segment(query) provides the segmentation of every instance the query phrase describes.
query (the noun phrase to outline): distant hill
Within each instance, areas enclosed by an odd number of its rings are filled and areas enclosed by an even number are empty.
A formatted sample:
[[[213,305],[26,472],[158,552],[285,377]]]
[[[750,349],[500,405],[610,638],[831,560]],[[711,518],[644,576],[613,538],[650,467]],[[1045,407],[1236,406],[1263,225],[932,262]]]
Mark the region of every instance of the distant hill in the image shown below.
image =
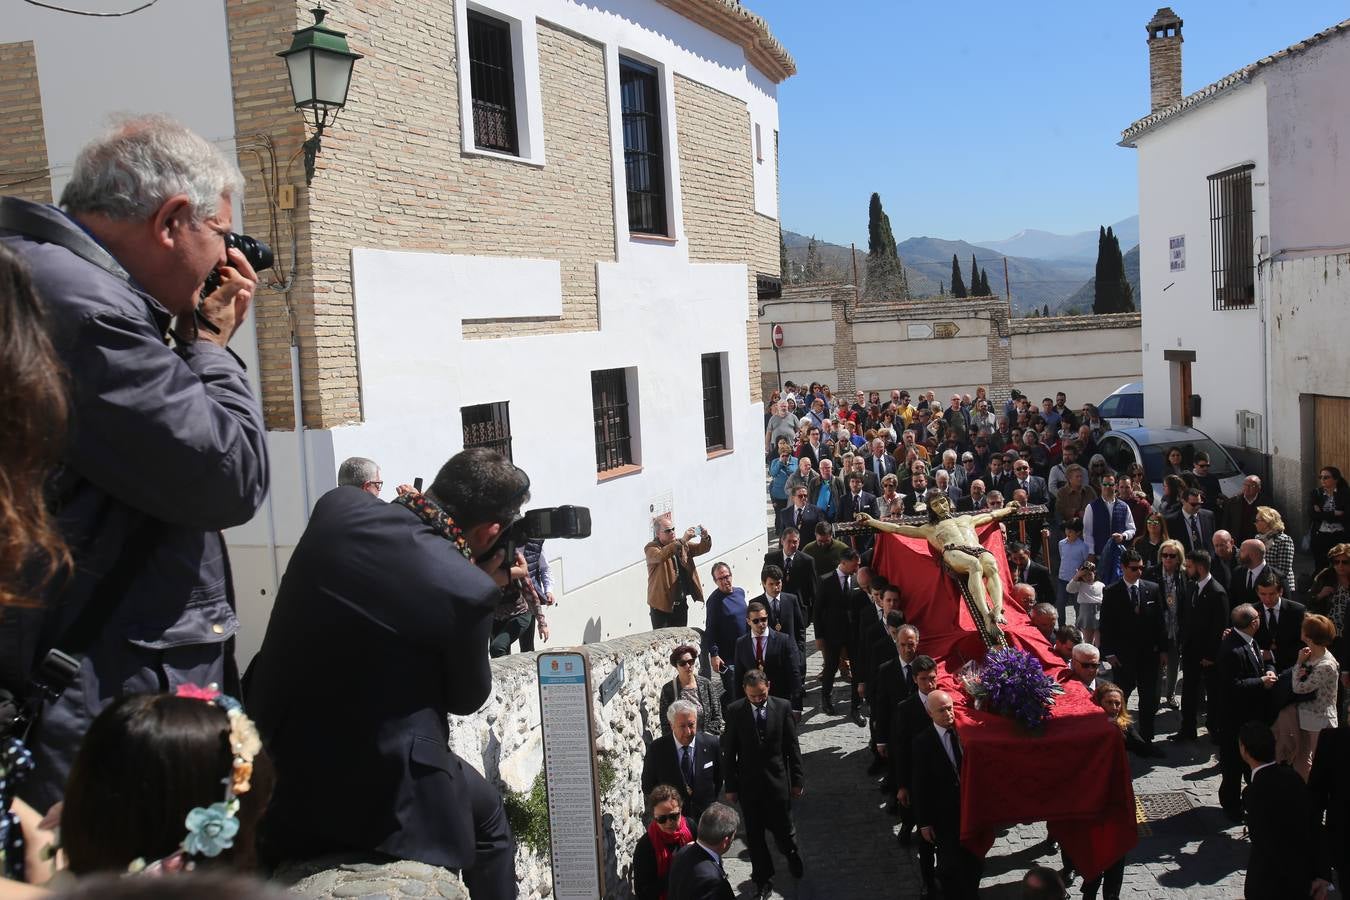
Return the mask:
[[[992,289],[1001,296],[1004,292],[1003,255],[964,241],[917,236],[900,243],[897,249],[906,268],[911,294],[915,297],[938,296],[940,287],[950,293],[951,255],[957,254],[964,279],[968,282],[971,255],[987,271]],[[1014,315],[1025,314],[1046,304],[1053,308],[1061,304],[1094,273],[1095,257],[1087,262],[1070,260],[1052,261],[1008,256],[1008,270],[1012,288]],[[817,244],[826,279],[852,281],[853,271],[849,248],[821,241]],[[805,263],[810,237],[785,230],[783,236],[792,270],[800,272]],[[864,246],[858,250],[858,269],[860,278],[865,278],[866,250]]]
[[[1075,309],[1083,313],[1091,313],[1095,294],[1095,277],[1090,277],[1087,282],[1059,306],[1051,305],[1052,313],[1067,313]],[[1123,259],[1126,276],[1133,292],[1135,309],[1140,309],[1140,254],[1137,242],[1130,250],[1123,255]]]
[[[1068,235],[1063,235],[1028,228],[1007,239],[974,242],[977,246],[987,248],[1003,254],[1046,260],[1074,260],[1085,261],[1095,264],[1097,250],[1098,230],[1090,230]],[[1123,246],[1132,246],[1139,242],[1139,218],[1135,215],[1110,225]]]

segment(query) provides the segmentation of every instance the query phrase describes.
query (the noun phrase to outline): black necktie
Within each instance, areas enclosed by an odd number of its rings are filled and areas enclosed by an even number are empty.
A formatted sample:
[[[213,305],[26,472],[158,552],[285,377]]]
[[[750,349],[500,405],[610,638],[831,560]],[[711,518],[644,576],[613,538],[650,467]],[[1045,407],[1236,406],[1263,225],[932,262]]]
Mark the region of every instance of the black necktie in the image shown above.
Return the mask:
[[[1273,610],[1268,607],[1264,607],[1265,617],[1265,624],[1268,632],[1273,632],[1275,626]]]
[[[755,708],[755,722],[760,741],[764,740],[766,728],[766,710],[764,705],[757,705]]]
[[[959,775],[961,769],[963,754],[955,729],[951,728],[947,733],[949,744],[956,769]]]
[[[1196,516],[1190,516],[1189,520],[1191,535],[1194,549],[1202,549],[1202,543]]]
[[[1140,600],[1137,583],[1130,586],[1130,594],[1132,603],[1136,614],[1140,613]]]
[[[692,743],[682,748],[682,756],[681,767],[686,786],[692,789],[695,780],[693,759],[692,754]]]
[[[903,664],[903,674],[907,692],[912,694],[914,685],[910,668],[910,665],[906,663],[907,664]]]
[[[1255,570],[1249,573],[1249,577],[1247,587],[1249,591],[1254,590],[1254,583],[1256,576]]]

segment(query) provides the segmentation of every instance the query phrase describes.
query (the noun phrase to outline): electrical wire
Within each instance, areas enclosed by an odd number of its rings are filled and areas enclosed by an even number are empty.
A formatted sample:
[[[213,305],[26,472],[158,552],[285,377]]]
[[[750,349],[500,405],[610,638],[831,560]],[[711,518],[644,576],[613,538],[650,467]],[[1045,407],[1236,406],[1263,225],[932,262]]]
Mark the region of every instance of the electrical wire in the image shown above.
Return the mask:
[[[97,12],[74,9],[59,6],[39,0],[22,0],[30,5],[52,11],[81,16],[110,18],[128,16],[140,12],[157,4],[160,0],[149,0],[134,8],[121,12]]]

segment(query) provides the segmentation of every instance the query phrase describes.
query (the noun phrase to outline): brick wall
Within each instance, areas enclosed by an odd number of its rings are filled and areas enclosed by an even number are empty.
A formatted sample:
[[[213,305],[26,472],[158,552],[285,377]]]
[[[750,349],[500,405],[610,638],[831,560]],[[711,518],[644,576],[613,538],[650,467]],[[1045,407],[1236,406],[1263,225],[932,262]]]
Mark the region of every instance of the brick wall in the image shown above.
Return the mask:
[[[779,222],[755,213],[750,115],[743,101],[676,74],[675,88],[684,230],[691,262],[745,262],[748,267],[748,301],[746,340],[749,362],[750,401],[762,401],[756,273],[779,274]]]
[[[48,203],[53,201],[34,45],[31,41],[0,44],[0,194],[15,196],[35,202]]]

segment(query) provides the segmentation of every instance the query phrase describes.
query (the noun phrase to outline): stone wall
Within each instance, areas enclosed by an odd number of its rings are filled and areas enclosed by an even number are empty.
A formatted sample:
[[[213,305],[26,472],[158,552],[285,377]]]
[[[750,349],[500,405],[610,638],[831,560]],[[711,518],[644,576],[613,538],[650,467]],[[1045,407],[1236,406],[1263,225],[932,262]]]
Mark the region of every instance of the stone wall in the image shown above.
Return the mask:
[[[0,131],[0,193],[40,203],[49,203],[53,201],[34,43],[30,41],[0,44]]]
[[[660,733],[658,717],[660,687],[673,676],[668,654],[681,643],[698,644],[698,633],[690,629],[664,629],[586,645],[594,688],[592,712],[596,725],[596,749],[603,767],[613,766],[611,789],[601,797],[600,805],[605,855],[606,898],[630,898],[627,878],[633,848],[644,829],[640,774],[647,743]],[[478,769],[504,793],[527,795],[544,765],[535,654],[518,654],[493,661],[493,694],[475,716],[451,717],[450,747],[467,763]],[[547,850],[538,853],[521,843],[517,850],[516,868],[521,900],[538,900],[551,894],[551,867]],[[626,678],[619,690],[601,707],[597,688],[622,659]]]
[[[1093,316],[1009,319],[1007,303],[999,297],[856,304],[852,285],[834,283],[787,287],[781,299],[761,304],[760,328],[761,352],[766,363],[763,384],[770,391],[777,380],[771,336],[772,324],[782,325],[785,345],[778,353],[783,377],[801,383],[820,381],[845,394],[858,390],[887,392],[891,388],[936,391],[943,403],[951,392],[972,393],[975,386],[986,386],[993,401],[1002,402],[1013,386],[1037,399],[1064,389],[1072,406],[1099,401],[1120,385],[1142,379],[1140,315],[1136,313]]]

